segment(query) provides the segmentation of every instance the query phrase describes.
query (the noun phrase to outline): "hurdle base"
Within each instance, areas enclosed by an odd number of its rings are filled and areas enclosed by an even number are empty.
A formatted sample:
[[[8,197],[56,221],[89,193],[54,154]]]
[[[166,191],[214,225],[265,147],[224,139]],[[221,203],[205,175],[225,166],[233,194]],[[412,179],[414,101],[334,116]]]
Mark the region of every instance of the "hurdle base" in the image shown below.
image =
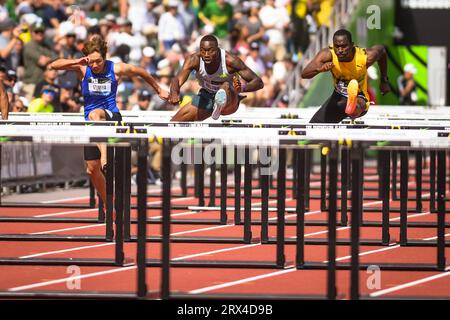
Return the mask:
[[[203,268],[240,268],[263,269],[276,269],[278,268],[275,262],[271,261],[242,261],[210,260],[182,260],[178,261],[170,261],[170,267]],[[146,259],[146,267],[162,267],[162,261],[158,259]]]

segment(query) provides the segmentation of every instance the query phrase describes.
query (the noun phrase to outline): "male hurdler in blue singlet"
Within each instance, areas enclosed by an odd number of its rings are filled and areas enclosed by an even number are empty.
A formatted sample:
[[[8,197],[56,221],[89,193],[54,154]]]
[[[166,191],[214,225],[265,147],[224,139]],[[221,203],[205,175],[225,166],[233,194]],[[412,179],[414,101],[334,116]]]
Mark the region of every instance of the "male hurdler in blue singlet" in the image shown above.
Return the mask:
[[[116,104],[116,96],[118,83],[122,76],[132,77],[139,76],[145,80],[158,94],[163,99],[168,99],[168,92],[161,89],[155,79],[142,68],[124,63],[113,63],[112,61],[106,60],[107,44],[101,36],[94,36],[84,44],[83,52],[85,56],[79,59],[59,59],[51,63],[50,68],[57,70],[72,70],[77,72],[81,83],[82,94],[84,99],[84,112],[85,120],[96,121],[106,120],[113,121],[119,121],[122,119],[118,108]],[[90,177],[93,184],[105,204],[106,202],[106,183],[105,178],[101,171],[106,163],[106,144],[100,144],[97,146],[87,146],[84,150],[84,156],[86,163],[87,172]]]

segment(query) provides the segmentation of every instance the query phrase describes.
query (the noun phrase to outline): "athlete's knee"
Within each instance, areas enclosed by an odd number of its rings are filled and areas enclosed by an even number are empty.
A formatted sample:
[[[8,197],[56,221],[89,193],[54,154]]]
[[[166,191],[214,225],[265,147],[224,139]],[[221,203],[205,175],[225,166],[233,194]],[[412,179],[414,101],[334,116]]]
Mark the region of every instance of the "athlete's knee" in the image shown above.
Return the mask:
[[[223,84],[222,82],[221,88],[225,89],[229,89],[230,87],[230,83],[228,82],[224,82]]]
[[[104,112],[102,117],[102,110],[95,110],[91,112],[90,112],[88,116],[90,121],[97,121],[104,120]]]
[[[90,177],[99,173],[101,169],[101,166],[100,161],[96,160],[88,160],[90,161],[86,161],[86,172]]]

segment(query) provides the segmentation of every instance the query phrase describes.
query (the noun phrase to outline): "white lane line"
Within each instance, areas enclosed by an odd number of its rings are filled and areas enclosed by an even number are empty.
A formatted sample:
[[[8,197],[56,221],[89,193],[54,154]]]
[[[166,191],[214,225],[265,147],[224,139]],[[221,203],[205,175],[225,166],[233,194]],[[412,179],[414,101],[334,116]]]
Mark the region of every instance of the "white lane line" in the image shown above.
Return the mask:
[[[31,233],[28,234],[32,235],[39,235],[44,234],[55,233],[65,231],[78,230],[104,226],[106,225],[104,222],[103,224],[99,224],[83,226],[75,227],[60,229],[46,231]]]
[[[291,268],[287,269],[260,275],[247,278],[235,281],[225,283],[208,287],[198,289],[189,291],[188,293],[191,294],[200,294],[206,292],[220,289],[237,285],[245,283],[262,279],[276,276],[281,275],[295,271],[297,270],[291,266]]]
[[[439,237],[435,236],[433,237],[422,239],[426,241],[435,240]],[[443,236],[445,237],[450,236],[450,233],[448,233]]]
[[[98,211],[98,208],[92,208],[88,209],[85,209],[69,211],[53,213],[49,214],[36,215],[32,217],[40,218],[43,217],[49,217],[56,216],[67,215],[71,214],[87,212],[92,211]]]
[[[83,197],[78,197],[66,198],[54,200],[43,201],[39,202],[45,204],[58,203],[71,201],[78,200],[88,199],[91,197],[87,196],[81,196]]]
[[[80,250],[95,248],[106,246],[114,245],[115,243],[116,242],[112,242],[110,243],[106,243],[94,245],[85,246],[72,248],[59,250],[53,251],[45,252],[34,254],[24,256],[20,256],[19,259],[25,259],[42,256],[46,255],[63,253],[75,251]]]
[[[131,266],[119,268],[92,273],[78,276],[70,277],[43,282],[17,287],[11,288],[7,290],[13,292],[26,290],[35,288],[45,286],[63,283],[71,280],[82,279],[98,276],[109,274],[136,269],[138,267],[135,265]]]
[[[409,282],[396,286],[386,289],[378,291],[375,292],[370,294],[370,297],[377,297],[394,292],[407,288],[408,288],[421,284],[432,281],[438,279],[446,277],[450,275],[450,266],[445,269],[445,273],[442,273],[424,278]]]

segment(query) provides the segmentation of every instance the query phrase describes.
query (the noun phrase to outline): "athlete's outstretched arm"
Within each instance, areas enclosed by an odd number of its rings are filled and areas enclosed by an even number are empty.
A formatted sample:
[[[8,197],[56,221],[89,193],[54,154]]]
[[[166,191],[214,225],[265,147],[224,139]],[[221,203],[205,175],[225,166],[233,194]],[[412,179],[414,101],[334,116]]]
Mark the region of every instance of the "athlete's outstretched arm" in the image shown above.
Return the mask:
[[[56,70],[71,70],[75,71],[79,70],[81,66],[87,66],[90,59],[86,56],[78,59],[65,59],[61,58],[54,61],[49,65],[50,68]]]
[[[179,103],[180,99],[180,89],[182,85],[186,82],[190,74],[193,70],[197,70],[199,65],[199,59],[200,59],[197,55],[193,54],[188,57],[185,61],[182,68],[176,76],[171,81],[169,97],[168,101],[173,104]]]
[[[371,66],[376,62],[378,62],[379,68],[381,73],[380,92],[384,95],[390,91],[390,89],[387,74],[387,55],[385,47],[381,45],[376,45],[367,49],[367,67]]]
[[[129,64],[123,63],[119,63],[115,65],[115,73],[119,76],[126,76],[130,77],[139,76],[145,80],[154,90],[160,97],[162,99],[167,100],[168,96],[168,92],[162,89],[159,84],[146,70],[141,67],[136,66]]]
[[[1,115],[3,120],[7,120],[8,119],[9,107],[9,103],[8,96],[2,82],[0,80],[0,105]]]
[[[84,66],[87,66],[89,62],[89,58],[87,56],[77,59],[65,59],[61,58],[54,61],[49,65],[50,68],[56,70],[70,70],[75,71],[78,73],[79,79],[83,77],[82,69],[80,69]]]
[[[313,78],[313,77],[322,72],[330,71],[334,66],[332,62],[332,55],[329,48],[324,48],[318,52],[318,53],[313,59],[303,70],[301,74],[302,78],[309,79]]]
[[[240,75],[246,82],[245,84],[241,86],[241,92],[251,92],[259,90],[263,88],[264,84],[261,78],[257,75],[238,57],[231,55],[227,55],[227,67],[229,66],[232,70]]]

